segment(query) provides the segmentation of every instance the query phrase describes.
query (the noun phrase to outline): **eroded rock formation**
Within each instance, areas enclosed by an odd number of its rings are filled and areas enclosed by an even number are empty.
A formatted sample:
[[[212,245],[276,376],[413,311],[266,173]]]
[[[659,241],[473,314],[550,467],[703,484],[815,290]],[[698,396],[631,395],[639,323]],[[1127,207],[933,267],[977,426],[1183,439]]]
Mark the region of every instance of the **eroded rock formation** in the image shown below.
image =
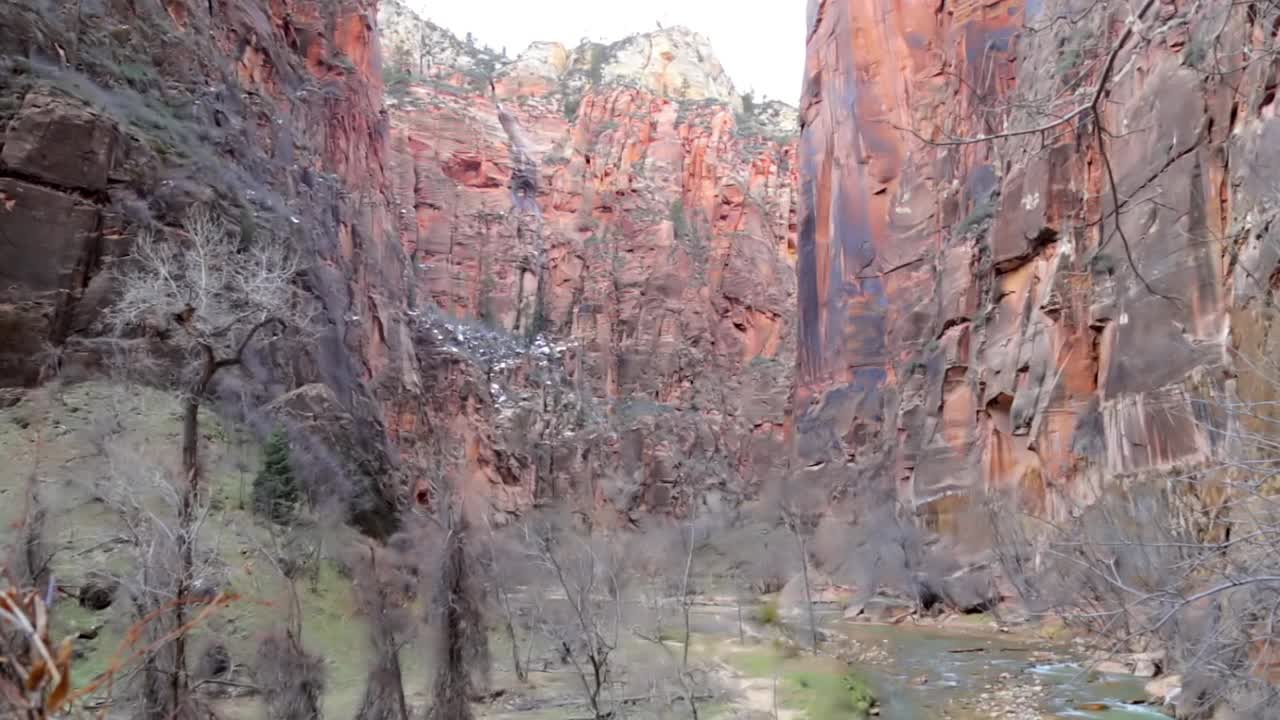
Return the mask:
[[[300,343],[284,339],[254,356],[249,372],[219,390],[239,408],[291,426],[378,502],[355,517],[368,527],[393,504],[430,500],[434,484],[447,473],[506,512],[518,512],[540,497],[578,493],[620,510],[680,510],[698,493],[733,502],[754,479],[784,466],[782,429],[794,358],[794,112],[778,103],[745,106],[702,37],[681,28],[571,49],[541,42],[514,62],[419,19],[394,2],[286,0],[266,5],[245,0],[175,0],[141,6],[122,0],[86,5],[19,0],[0,11],[0,386],[32,384],[56,370],[68,378],[101,371],[120,348],[99,315],[114,294],[112,265],[127,261],[132,239],[146,227],[182,243],[181,220],[195,204],[211,207],[247,245],[266,233],[288,239],[303,254],[317,318]]]
[[[874,0],[810,0],[807,74],[802,108],[798,382],[795,412],[799,477],[843,483],[851,492],[878,490],[909,502],[929,523],[946,525],[956,504],[977,490],[1017,488],[1032,510],[1052,517],[1093,496],[1102,480],[1163,473],[1221,456],[1227,425],[1218,398],[1270,399],[1274,391],[1247,362],[1275,356],[1270,323],[1277,255],[1273,227],[1276,168],[1262,148],[1276,135],[1274,79],[1250,59],[1274,45],[1273,11],[1218,2],[1195,6],[1157,0],[1138,7],[1123,3],[881,3]]]
[[[499,352],[501,366],[474,385],[496,405],[481,399],[468,412],[447,396],[441,417],[480,413],[463,431],[477,484],[501,489],[501,509],[511,510],[575,484],[592,487],[599,501],[624,510],[677,510],[698,492],[738,499],[759,478],[786,465],[782,431],[793,363],[795,146],[786,133],[787,112],[774,104],[740,113],[741,101],[699,36],[677,29],[572,50],[541,42],[495,71],[494,88],[440,67],[422,75],[412,64],[388,68],[398,83],[389,99],[399,235],[414,264],[420,299],[456,320],[473,320],[489,329],[465,331],[478,342],[498,329],[517,343],[538,339],[545,354]],[[571,395],[574,407],[593,405],[600,421],[586,424],[551,412]],[[558,381],[525,378],[529,357],[543,364],[554,349]],[[389,36],[431,38],[433,30],[386,29]],[[383,23],[399,23],[401,9],[384,3]],[[514,170],[532,162],[532,178],[513,185]],[[488,57],[479,51],[458,66],[470,68]],[[520,194],[531,190],[537,207],[520,205]],[[652,48],[652,57],[639,61],[637,48]],[[525,147],[513,155],[514,137]]]

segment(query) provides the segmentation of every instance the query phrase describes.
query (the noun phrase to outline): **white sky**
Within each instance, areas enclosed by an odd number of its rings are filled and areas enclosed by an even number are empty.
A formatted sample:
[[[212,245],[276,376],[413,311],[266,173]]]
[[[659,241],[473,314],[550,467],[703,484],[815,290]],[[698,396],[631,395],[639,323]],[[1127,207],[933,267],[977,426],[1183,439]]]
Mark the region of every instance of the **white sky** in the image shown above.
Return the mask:
[[[505,46],[510,56],[515,57],[533,40],[559,41],[572,48],[584,37],[597,41],[613,41],[633,33],[654,30],[659,20],[664,26],[683,25],[710,38],[716,55],[741,93],[754,88],[758,100],[765,96],[798,105],[803,70],[805,29],[805,0],[406,0],[411,8],[461,37],[470,31],[478,43],[500,50]]]

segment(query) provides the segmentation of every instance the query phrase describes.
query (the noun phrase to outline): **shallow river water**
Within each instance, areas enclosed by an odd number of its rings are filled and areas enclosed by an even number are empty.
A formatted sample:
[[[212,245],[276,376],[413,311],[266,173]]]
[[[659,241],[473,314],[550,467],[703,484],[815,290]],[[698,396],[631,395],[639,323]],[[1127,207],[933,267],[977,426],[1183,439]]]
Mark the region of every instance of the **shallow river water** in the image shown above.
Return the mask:
[[[833,623],[826,629],[867,645],[880,645],[886,659],[864,668],[878,682],[882,706],[882,717],[898,720],[941,718],[947,709],[956,714],[952,701],[963,700],[965,705],[977,711],[973,717],[982,717],[997,704],[983,700],[1003,688],[1044,688],[1021,703],[1013,702],[1011,708],[1036,716],[1109,720],[1167,717],[1153,707],[1131,701],[1143,699],[1143,680],[1127,676],[1090,674],[1073,656],[1069,648],[982,636],[970,636],[920,627]]]
[[[1069,645],[1001,635],[986,631],[977,632],[909,624],[881,625],[844,621],[835,613],[824,613],[819,625],[828,636],[850,640],[859,648],[875,648],[868,654],[872,659],[856,665],[875,684],[883,718],[890,720],[930,720],[946,718],[1063,718],[1102,720],[1150,720],[1169,717],[1155,707],[1145,704],[1144,679],[1126,675],[1110,675],[1091,672]],[[700,618],[703,631],[726,633],[735,621],[729,614],[704,608]],[[792,635],[803,638],[805,630],[793,625]]]

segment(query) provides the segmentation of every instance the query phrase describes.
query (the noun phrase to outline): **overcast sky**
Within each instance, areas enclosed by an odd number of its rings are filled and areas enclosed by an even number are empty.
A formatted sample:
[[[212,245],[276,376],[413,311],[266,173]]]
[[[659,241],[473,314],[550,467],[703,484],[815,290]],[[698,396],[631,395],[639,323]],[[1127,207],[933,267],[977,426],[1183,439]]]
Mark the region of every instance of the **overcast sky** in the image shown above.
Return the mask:
[[[407,4],[424,16],[462,36],[471,31],[477,41],[499,51],[504,45],[513,58],[533,40],[557,40],[571,47],[584,37],[599,41],[612,41],[633,33],[655,29],[658,21],[665,26],[684,25],[711,38],[715,53],[740,92],[755,88],[758,100],[762,95],[797,105],[803,72],[805,0],[407,0]]]

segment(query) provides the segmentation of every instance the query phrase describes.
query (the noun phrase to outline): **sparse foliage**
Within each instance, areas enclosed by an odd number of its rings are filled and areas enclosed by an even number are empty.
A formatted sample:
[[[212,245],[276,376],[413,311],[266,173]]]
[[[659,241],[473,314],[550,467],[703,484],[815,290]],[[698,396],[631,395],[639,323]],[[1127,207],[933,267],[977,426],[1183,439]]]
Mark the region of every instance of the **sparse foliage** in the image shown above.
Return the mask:
[[[38,592],[10,587],[0,593],[0,708],[6,708],[25,720],[41,720],[59,715],[70,697],[72,646],[70,637],[56,645],[49,635],[47,600]]]

